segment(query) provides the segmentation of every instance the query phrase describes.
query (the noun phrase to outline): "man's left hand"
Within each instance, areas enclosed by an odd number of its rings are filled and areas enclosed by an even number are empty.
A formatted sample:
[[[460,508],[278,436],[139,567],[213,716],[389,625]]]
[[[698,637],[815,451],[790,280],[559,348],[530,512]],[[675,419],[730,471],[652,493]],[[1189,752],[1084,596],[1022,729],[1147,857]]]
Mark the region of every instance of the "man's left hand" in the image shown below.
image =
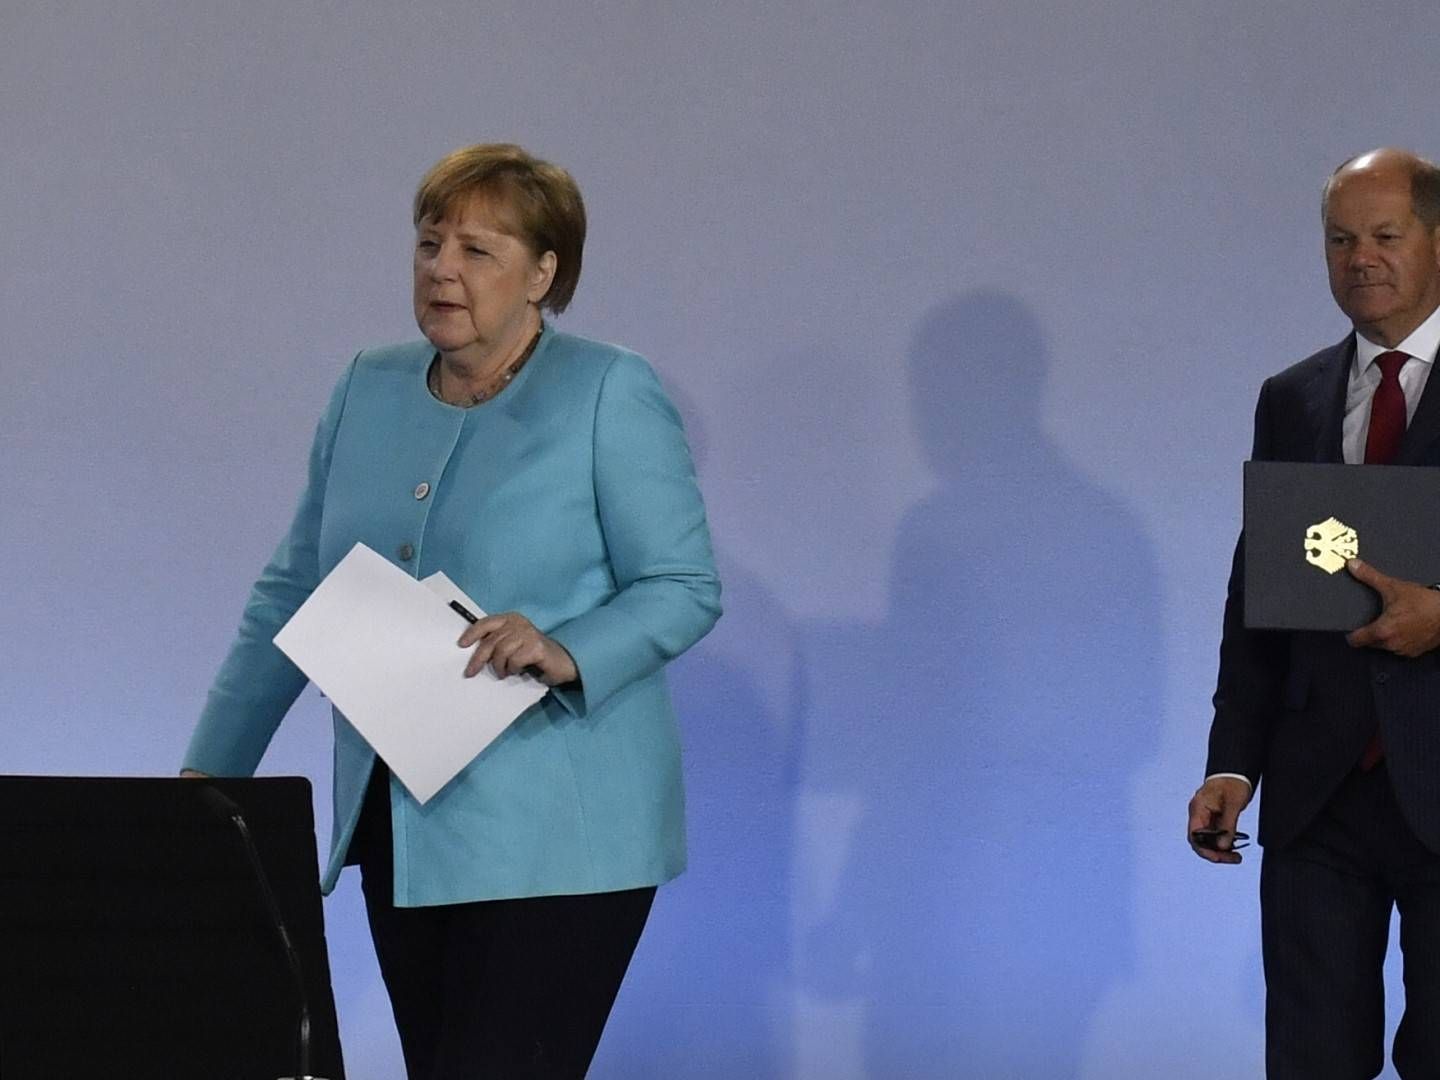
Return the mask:
[[[1379,595],[1383,605],[1381,613],[1375,620],[1349,634],[1346,639],[1351,646],[1380,648],[1404,657],[1413,658],[1440,646],[1440,591],[1409,581],[1388,576],[1358,559],[1350,559],[1346,567],[1353,577],[1375,590]]]

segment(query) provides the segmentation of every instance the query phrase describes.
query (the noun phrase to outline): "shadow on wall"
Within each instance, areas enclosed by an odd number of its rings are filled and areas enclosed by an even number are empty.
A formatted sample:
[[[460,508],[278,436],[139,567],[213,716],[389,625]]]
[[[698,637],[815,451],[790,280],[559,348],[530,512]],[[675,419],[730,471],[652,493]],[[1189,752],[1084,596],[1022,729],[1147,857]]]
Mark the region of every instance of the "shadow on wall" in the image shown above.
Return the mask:
[[[822,626],[806,638],[810,725],[834,734],[806,745],[805,789],[850,797],[859,814],[831,900],[800,942],[800,978],[807,995],[863,1014],[866,1072],[870,1079],[968,1077],[1062,1080],[1078,1075],[1089,1024],[1101,997],[1132,966],[1134,889],[1129,814],[1132,779],[1156,748],[1161,687],[1157,569],[1145,536],[1126,508],[1076,470],[1040,427],[1040,405],[1049,360],[1036,316],[1014,296],[982,289],[951,299],[932,310],[914,334],[908,362],[915,421],[939,487],[904,516],[893,563],[888,617],[877,627]]]
[[[797,725],[798,648],[789,614],[751,571],[728,556],[722,531],[712,523],[725,613],[712,633],[668,669],[681,731],[686,788],[689,865],[685,875],[661,889],[590,1075],[628,1080],[772,1080],[790,1076],[791,864],[800,732]],[[669,387],[683,417],[703,487],[705,475],[705,430],[692,403]]]

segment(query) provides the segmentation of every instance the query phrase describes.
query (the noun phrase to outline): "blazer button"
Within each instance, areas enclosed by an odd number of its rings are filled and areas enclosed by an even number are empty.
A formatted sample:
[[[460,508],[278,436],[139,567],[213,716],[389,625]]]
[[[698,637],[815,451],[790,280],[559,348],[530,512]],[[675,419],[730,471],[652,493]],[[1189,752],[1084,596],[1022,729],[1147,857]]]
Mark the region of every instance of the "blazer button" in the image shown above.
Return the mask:
[[[430,486],[427,482],[421,481],[415,488],[413,493],[416,500],[422,500],[426,498],[430,491]]]
[[[415,553],[412,544],[406,543],[400,546],[397,551],[398,558],[403,562],[407,562],[413,559]]]
[[[1387,683],[1390,677],[1389,673],[1381,671],[1375,675],[1375,679],[1376,683],[1382,684]]]

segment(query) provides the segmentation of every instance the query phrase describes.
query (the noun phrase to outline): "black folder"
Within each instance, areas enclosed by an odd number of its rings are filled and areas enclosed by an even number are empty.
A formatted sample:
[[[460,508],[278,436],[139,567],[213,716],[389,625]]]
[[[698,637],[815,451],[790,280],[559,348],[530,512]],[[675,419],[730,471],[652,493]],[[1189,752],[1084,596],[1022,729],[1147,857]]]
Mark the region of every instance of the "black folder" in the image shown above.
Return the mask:
[[[1344,568],[1345,557],[1354,555],[1385,574],[1427,585],[1440,582],[1440,468],[1428,467],[1299,463],[1251,461],[1244,465],[1245,625],[1253,629],[1350,631],[1376,618],[1382,607],[1377,593],[1353,578]]]

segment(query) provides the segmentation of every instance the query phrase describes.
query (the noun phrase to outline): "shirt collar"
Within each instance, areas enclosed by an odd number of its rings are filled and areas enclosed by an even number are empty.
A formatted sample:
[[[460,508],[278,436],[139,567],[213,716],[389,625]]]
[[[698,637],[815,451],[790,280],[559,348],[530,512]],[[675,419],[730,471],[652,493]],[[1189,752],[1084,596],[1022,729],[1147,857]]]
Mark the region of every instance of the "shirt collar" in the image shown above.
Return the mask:
[[[1401,352],[1426,364],[1431,364],[1440,348],[1440,308],[1438,308],[1392,351]],[[1356,344],[1355,370],[1358,375],[1364,373],[1377,357],[1390,350],[1371,341],[1357,330],[1355,334]]]

